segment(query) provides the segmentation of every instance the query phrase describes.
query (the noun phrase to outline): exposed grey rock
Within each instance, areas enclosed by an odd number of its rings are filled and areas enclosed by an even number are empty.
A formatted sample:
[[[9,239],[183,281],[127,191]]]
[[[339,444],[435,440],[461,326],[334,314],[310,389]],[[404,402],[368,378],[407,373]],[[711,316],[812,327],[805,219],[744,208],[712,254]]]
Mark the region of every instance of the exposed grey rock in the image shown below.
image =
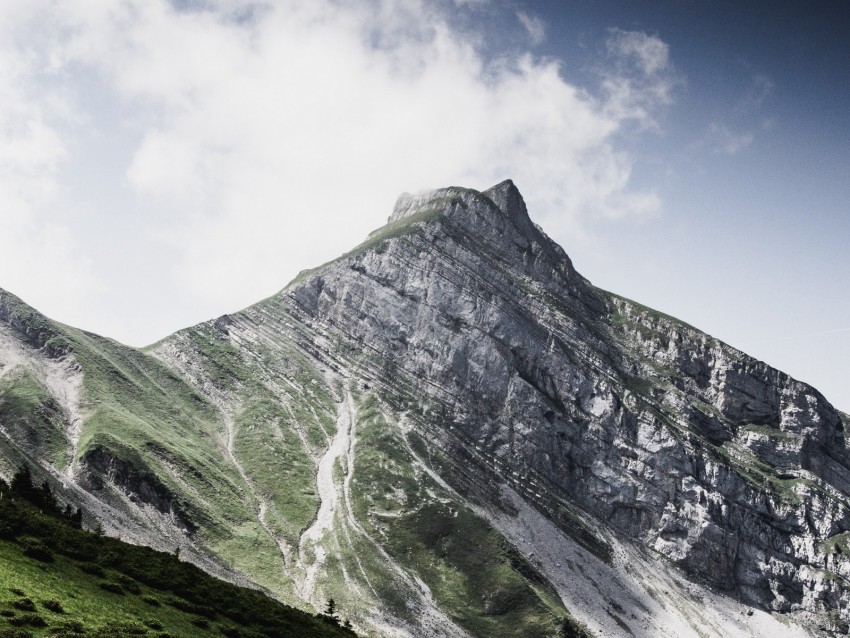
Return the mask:
[[[483,477],[528,476],[525,491],[543,494],[534,504],[555,514],[560,500],[576,505],[601,524],[670,558],[692,576],[757,606],[780,611],[802,611],[850,619],[844,575],[849,571],[843,554],[833,553],[831,540],[850,529],[847,502],[849,471],[842,417],[816,390],[683,323],[596,288],[576,273],[566,255],[530,221],[521,195],[509,180],[483,193],[452,188],[400,199],[389,222],[398,222],[435,206],[439,214],[374,250],[361,251],[322,270],[320,275],[288,288],[267,304],[320,334],[343,340],[340,351],[367,352],[372,356],[360,366],[400,407],[414,410],[419,427],[460,463],[479,463]],[[464,453],[470,446],[477,452],[471,461]]]

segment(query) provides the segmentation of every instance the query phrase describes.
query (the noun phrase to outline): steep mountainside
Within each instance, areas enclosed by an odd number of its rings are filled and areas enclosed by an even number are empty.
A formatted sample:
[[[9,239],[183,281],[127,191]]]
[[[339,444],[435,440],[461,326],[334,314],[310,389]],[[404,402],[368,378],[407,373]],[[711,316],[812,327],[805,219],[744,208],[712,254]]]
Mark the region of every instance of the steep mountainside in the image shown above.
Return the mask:
[[[203,638],[213,633],[235,638],[357,638],[340,620],[329,616],[315,616],[286,606],[252,589],[240,588],[210,576],[172,554],[159,552],[80,529],[76,514],[58,509],[51,493],[27,481],[25,472],[17,471],[10,486],[0,479],[0,636],[7,638],[131,638],[138,635],[153,638]]]
[[[289,603],[320,607],[332,596],[357,629],[372,635],[451,636],[545,636],[577,632],[566,610],[599,636],[795,636],[846,632],[850,618],[848,539],[850,532],[850,464],[842,416],[817,391],[681,322],[594,287],[575,271],[567,255],[530,221],[521,195],[509,180],[483,193],[455,187],[400,199],[387,225],[340,259],[302,274],[280,293],[243,311],[184,330],[142,352],[48,321],[5,292],[0,295],[0,449],[7,469],[21,457],[36,460],[115,533],[162,547],[179,544],[206,568],[259,584]]]

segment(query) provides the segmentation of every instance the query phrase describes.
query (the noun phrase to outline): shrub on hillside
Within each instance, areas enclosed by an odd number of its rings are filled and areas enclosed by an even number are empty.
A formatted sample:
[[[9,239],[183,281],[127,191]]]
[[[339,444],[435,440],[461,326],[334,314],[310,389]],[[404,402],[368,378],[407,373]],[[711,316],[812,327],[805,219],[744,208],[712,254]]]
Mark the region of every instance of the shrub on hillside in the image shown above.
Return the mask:
[[[86,633],[84,625],[79,620],[70,620],[60,623],[51,635],[51,638],[77,638],[81,635]]]
[[[125,592],[123,588],[120,584],[112,582],[99,582],[99,587],[105,591],[121,595],[124,595]]]
[[[36,608],[35,603],[29,598],[22,598],[12,602],[12,606],[16,609],[23,611],[30,612],[35,612]]]
[[[130,621],[113,621],[94,632],[95,638],[129,638],[135,636],[143,636],[148,633],[148,629],[144,626],[138,623]]]
[[[209,619],[215,619],[217,615],[214,609],[210,607],[196,604],[175,596],[171,596],[166,599],[166,604],[186,613],[203,616]]]
[[[118,575],[116,578],[116,582],[127,592],[138,595],[141,591],[139,585],[136,580],[127,576],[123,575]]]
[[[58,614],[63,614],[64,610],[62,606],[60,601],[53,599],[50,599],[42,601],[42,605],[48,610]]]
[[[18,542],[22,549],[23,553],[27,556],[43,562],[52,562],[54,558],[51,550],[47,547],[43,541],[37,538],[29,536],[23,536],[18,538]]]
[[[104,570],[98,565],[90,563],[80,563],[78,566],[81,571],[88,574],[100,577],[106,576]]]
[[[160,621],[156,618],[152,617],[148,617],[143,620],[143,624],[149,628],[155,630],[162,630],[164,627]]]
[[[47,623],[41,616],[35,613],[25,613],[8,620],[8,622],[14,626],[19,626],[28,625],[34,627],[46,627]]]

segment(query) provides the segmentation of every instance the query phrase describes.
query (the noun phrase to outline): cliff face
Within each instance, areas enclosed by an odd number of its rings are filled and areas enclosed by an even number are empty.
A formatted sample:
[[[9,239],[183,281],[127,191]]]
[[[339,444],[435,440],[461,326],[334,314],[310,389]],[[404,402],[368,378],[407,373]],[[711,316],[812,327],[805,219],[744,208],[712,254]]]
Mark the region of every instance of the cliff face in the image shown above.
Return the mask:
[[[332,596],[360,630],[377,635],[548,635],[568,625],[567,612],[604,636],[806,635],[846,631],[850,613],[848,548],[850,467],[842,417],[817,391],[672,318],[594,287],[576,272],[566,253],[531,222],[518,189],[508,180],[483,193],[455,187],[400,199],[387,225],[340,259],[303,274],[280,293],[243,311],[179,332],[143,353],[98,341],[74,334],[55,356],[76,358],[90,416],[82,415],[68,467],[48,464],[98,501],[109,501],[146,529],[172,529],[201,556],[272,589],[285,600],[319,606]],[[120,358],[124,375],[151,396],[137,401],[113,388],[113,376],[90,373]],[[46,344],[1,313],[4,330],[40,357]],[[123,422],[115,429],[92,418],[107,398]],[[128,412],[150,426],[132,426]],[[766,612],[783,612],[781,623]]]

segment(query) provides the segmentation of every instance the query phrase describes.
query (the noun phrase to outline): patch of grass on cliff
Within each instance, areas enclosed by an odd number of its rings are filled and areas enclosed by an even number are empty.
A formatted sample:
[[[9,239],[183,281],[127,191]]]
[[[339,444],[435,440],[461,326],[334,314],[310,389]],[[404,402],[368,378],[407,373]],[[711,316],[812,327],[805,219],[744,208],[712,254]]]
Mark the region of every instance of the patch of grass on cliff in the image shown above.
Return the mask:
[[[21,368],[5,375],[0,381],[0,420],[4,425],[9,436],[25,448],[47,458],[58,467],[65,466],[68,444],[64,431],[64,416],[61,408],[46,389],[28,370]]]
[[[315,481],[316,466],[294,430],[298,425],[281,403],[270,399],[255,399],[248,401],[234,420],[238,427],[235,443],[235,452],[257,488],[263,493],[272,506],[267,515],[269,521],[290,544],[297,545],[300,532],[311,523],[319,504]]]
[[[78,529],[53,505],[43,502],[44,495],[17,482],[14,490],[0,480],[0,602],[0,632],[17,628],[31,636],[87,636],[109,638],[128,636],[182,636],[238,635],[247,638],[296,636],[330,638],[354,635],[328,618],[317,617],[288,607],[256,591],[242,588],[216,579],[173,555],[131,545]],[[41,495],[38,506],[27,501],[23,494]]]
[[[826,554],[829,553],[842,554],[850,556],[850,532],[843,532],[833,536],[821,543],[820,547],[821,551]]]
[[[427,584],[438,605],[463,627],[475,635],[488,636],[544,637],[555,634],[562,619],[568,616],[553,588],[537,570],[500,536],[498,532],[425,474],[416,474],[413,459],[399,433],[387,423],[374,398],[369,396],[360,406],[357,428],[358,441],[352,490],[356,516],[384,546],[394,559],[412,571]]]
[[[736,474],[754,489],[760,492],[767,492],[773,494],[781,500],[792,505],[798,505],[806,500],[811,491],[816,490],[828,494],[818,483],[808,478],[784,475],[776,468],[759,459],[748,449],[730,442],[726,442],[721,446],[711,446],[720,459],[729,464]]]
[[[202,520],[191,521],[213,535],[225,533],[229,521],[252,517],[244,502],[241,477],[223,461],[221,443],[225,435],[224,425],[216,408],[173,372],[153,357],[108,339],[68,328],[68,336],[73,345],[74,354],[84,370],[84,401],[95,408],[83,426],[78,453],[78,459],[100,447],[116,458],[138,463],[140,471],[154,474],[178,502],[193,503],[195,511],[202,512]]]
[[[426,203],[422,209],[411,215],[394,221],[372,232],[367,239],[339,257],[314,268],[301,271],[284,289],[289,288],[302,282],[312,275],[331,265],[367,251],[373,249],[380,253],[385,251],[389,240],[403,237],[418,230],[421,224],[437,219],[449,204],[463,202],[458,196],[447,196],[433,199]]]
[[[366,240],[347,253],[343,257],[353,256],[374,247],[378,247],[388,240],[394,238],[401,237],[417,230],[420,224],[435,220],[449,206],[455,204],[461,204],[462,200],[456,196],[448,196],[436,198],[427,202],[423,207],[412,215],[406,216],[389,223],[377,230],[372,232]]]
[[[624,303],[630,305],[636,310],[645,314],[653,319],[671,322],[681,328],[688,330],[699,332],[695,327],[673,316],[644,305],[625,297],[594,286],[592,288],[604,297],[609,297],[615,306],[613,310],[609,312],[609,317],[612,322],[622,324],[625,318],[620,313],[616,307],[616,303]]]
[[[211,552],[221,558],[229,567],[237,569],[250,577],[252,581],[290,603],[296,601],[291,580],[287,575],[280,551],[275,541],[255,518],[236,523],[230,527],[228,535],[211,543]]]
[[[798,436],[796,435],[785,432],[777,428],[764,425],[754,424],[744,424],[739,426],[738,427],[739,431],[751,432],[763,435],[778,440],[792,440]]]
[[[200,359],[207,377],[214,382],[220,388],[232,388],[240,386],[244,389],[258,389],[262,386],[256,379],[256,374],[244,361],[239,350],[230,341],[225,334],[217,332],[211,325],[203,325],[188,332],[191,344],[200,355]]]

